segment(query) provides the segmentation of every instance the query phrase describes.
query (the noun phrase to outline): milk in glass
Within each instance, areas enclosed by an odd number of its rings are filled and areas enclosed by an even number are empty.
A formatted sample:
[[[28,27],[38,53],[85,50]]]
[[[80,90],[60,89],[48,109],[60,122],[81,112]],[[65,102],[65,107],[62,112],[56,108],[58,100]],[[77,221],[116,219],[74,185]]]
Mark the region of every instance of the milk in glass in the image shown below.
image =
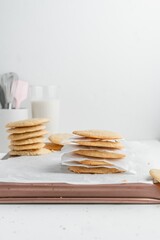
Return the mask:
[[[59,100],[57,96],[57,90],[56,86],[52,85],[47,85],[49,86],[32,86],[31,89],[31,101],[32,117],[35,118],[47,118],[49,119],[49,123],[46,124],[46,128],[49,133],[49,135],[51,134],[59,131],[59,110],[60,106]]]

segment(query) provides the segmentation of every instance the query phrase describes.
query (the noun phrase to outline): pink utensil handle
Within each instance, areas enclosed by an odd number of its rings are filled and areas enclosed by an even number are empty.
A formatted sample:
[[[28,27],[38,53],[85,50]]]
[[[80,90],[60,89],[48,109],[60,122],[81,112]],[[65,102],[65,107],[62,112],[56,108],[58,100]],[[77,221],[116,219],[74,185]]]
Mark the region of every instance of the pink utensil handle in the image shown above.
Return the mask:
[[[15,102],[16,100],[15,108],[17,108],[15,109],[20,108],[21,103],[27,98],[28,90],[28,82],[19,80],[18,80],[15,96]]]

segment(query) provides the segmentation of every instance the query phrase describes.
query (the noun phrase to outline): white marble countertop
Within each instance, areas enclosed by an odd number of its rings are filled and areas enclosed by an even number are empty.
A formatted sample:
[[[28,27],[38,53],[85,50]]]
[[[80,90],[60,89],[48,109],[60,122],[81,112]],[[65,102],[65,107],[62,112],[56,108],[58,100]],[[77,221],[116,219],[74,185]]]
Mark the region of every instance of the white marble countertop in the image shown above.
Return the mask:
[[[49,240],[57,239],[64,240],[62,239],[91,240],[122,239],[131,239],[148,240],[152,239],[156,240],[160,239],[159,221],[160,211],[160,205],[150,205],[104,204],[39,204],[35,205],[31,204],[0,204],[0,240],[20,240],[45,239]]]
[[[152,240],[150,239],[159,240],[160,238],[159,222],[160,210],[160,205],[128,205],[96,204],[90,205],[92,204],[60,205],[40,205],[42,204],[34,205],[18,205],[2,204],[0,207],[0,240],[20,240],[45,239],[50,240],[57,239],[64,240],[68,239],[79,240],[96,240],[117,239],[136,240],[134,239],[143,240]]]

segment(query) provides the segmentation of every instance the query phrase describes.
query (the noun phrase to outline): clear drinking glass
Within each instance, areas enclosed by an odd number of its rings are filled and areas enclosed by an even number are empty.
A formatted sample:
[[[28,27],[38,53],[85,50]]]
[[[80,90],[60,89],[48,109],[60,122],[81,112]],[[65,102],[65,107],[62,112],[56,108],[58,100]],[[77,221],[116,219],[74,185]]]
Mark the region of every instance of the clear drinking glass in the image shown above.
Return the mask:
[[[38,85],[36,86],[31,86],[31,105],[32,117],[35,118],[47,118],[49,119],[49,123],[47,123],[46,127],[49,133],[50,134],[55,133],[59,131],[59,112],[60,104],[57,92],[57,87],[54,85]]]

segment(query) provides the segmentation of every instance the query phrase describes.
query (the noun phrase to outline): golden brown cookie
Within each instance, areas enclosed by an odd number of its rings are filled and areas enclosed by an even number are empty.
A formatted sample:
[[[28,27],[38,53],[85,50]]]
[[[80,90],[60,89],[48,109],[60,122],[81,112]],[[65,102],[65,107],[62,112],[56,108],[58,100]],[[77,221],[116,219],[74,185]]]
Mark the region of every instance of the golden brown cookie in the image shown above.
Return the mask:
[[[151,169],[149,173],[150,173],[151,177],[158,182],[160,182],[160,169]]]
[[[125,171],[115,168],[106,168],[102,167],[96,168],[90,168],[82,167],[74,166],[70,166],[68,169],[73,172],[78,173],[93,174],[100,174],[119,173],[123,172]]]
[[[12,156],[34,156],[46,154],[51,153],[51,151],[45,148],[40,148],[42,149],[30,150],[23,150],[19,151],[13,150],[8,153]]]
[[[60,151],[63,146],[64,145],[60,145],[51,143],[45,143],[45,147],[44,145],[45,148],[50,150],[53,151]]]
[[[83,146],[88,146],[92,147],[90,146],[97,147],[108,148],[113,149],[111,148],[116,149],[121,149],[125,147],[119,142],[99,141],[76,141],[77,144]]]
[[[50,120],[49,119],[43,118],[32,118],[34,119],[29,119],[13,122],[11,122],[6,125],[6,128],[10,128],[23,127],[27,127],[39,125],[45,123],[46,123]]]
[[[10,134],[8,138],[11,140],[21,140],[26,139],[39,137],[43,136],[48,133],[46,130],[39,130],[41,131],[30,132],[32,133],[17,134]]]
[[[46,127],[43,125],[36,125],[38,126],[23,127],[19,127],[8,129],[7,132],[9,132],[11,134],[19,134],[24,133],[33,132],[41,130],[44,130]]]
[[[72,137],[74,136],[72,134],[64,133],[60,133],[58,134],[51,134],[53,135],[49,136],[49,139],[52,143],[60,145],[63,145],[69,142],[68,140]]]
[[[79,155],[84,156],[99,158],[110,159],[120,159],[125,157],[125,155],[124,154],[112,152],[99,150],[77,150],[75,151],[74,152],[74,153]]]
[[[90,138],[103,139],[109,140],[122,139],[122,137],[119,133],[111,132],[113,131],[99,130],[81,130],[83,131],[79,130],[80,131],[76,130],[78,131],[73,131],[73,135],[74,134],[81,136]]]
[[[114,165],[106,161],[105,163],[105,161],[97,160],[91,160],[85,159],[87,160],[77,161],[74,162],[78,163],[91,166],[99,166],[103,165],[108,166],[112,166]]]
[[[31,144],[38,143],[43,143],[44,142],[44,138],[42,137],[38,137],[36,138],[37,137],[23,140],[13,140],[9,143],[11,143],[11,145],[15,145],[18,146]]]
[[[19,146],[11,145],[8,147],[12,150],[17,150],[15,151],[24,150],[30,150],[43,148],[45,145],[44,143],[35,143],[33,144],[23,145]]]

